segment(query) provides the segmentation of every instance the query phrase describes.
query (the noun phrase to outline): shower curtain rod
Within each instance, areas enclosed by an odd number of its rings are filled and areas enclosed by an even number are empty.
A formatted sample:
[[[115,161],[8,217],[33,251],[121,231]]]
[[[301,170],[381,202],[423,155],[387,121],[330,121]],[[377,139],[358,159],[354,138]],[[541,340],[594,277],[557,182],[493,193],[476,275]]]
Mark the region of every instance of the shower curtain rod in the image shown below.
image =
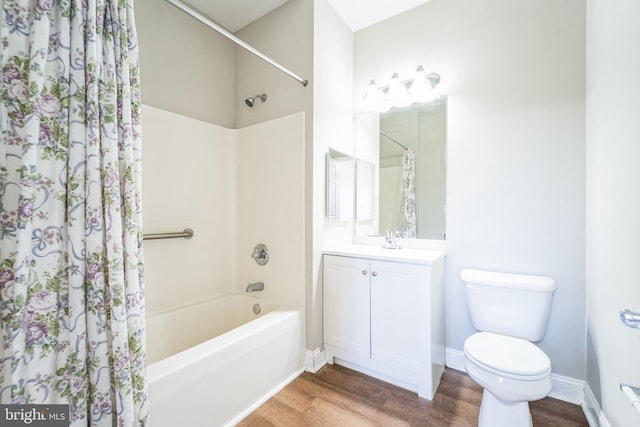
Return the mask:
[[[408,148],[391,137],[383,131],[379,129],[379,133],[394,143],[398,145],[404,149],[404,150],[409,151],[409,148]]]
[[[299,82],[306,87],[308,84],[308,80],[302,78],[297,75],[245,42],[235,36],[231,33],[208,18],[185,4],[177,0],[164,0],[167,2],[212,29],[266,62]]]

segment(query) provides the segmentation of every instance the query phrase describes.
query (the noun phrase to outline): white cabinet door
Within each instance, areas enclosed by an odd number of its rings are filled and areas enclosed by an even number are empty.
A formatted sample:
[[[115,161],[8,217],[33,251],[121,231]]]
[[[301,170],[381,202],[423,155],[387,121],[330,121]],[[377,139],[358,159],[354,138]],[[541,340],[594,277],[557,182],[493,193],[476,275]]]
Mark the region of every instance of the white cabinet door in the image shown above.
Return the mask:
[[[359,356],[370,357],[370,284],[369,260],[336,256],[324,255],[324,342],[350,352]]]
[[[429,317],[428,312],[429,302],[428,297],[429,281],[428,268],[424,266],[378,261],[371,261],[371,357],[375,360],[410,369],[420,370],[425,368],[427,360],[423,360],[426,353],[421,347],[429,344]]]

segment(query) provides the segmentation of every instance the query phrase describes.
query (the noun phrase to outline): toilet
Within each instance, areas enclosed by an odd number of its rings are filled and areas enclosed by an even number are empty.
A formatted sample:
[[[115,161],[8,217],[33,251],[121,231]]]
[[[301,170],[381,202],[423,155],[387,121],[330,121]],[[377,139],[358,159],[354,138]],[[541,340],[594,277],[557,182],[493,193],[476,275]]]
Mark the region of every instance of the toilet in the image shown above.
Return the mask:
[[[558,285],[549,277],[502,273],[467,269],[461,272],[461,277],[465,284],[469,311],[474,328],[479,331],[466,339],[464,345],[464,365],[470,377],[484,389],[478,423],[478,427],[524,427],[533,425],[528,402],[544,398],[551,390],[551,364],[547,355],[533,343],[541,340],[546,332],[553,293]]]

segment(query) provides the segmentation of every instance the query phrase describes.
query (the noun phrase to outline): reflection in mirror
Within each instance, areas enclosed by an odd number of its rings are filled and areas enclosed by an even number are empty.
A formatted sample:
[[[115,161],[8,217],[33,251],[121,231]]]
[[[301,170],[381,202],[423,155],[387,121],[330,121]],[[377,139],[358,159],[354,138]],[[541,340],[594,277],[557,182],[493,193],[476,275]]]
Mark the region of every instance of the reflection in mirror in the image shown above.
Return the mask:
[[[356,234],[360,236],[382,236],[387,231],[398,231],[405,237],[410,238],[444,240],[445,235],[446,139],[446,97],[431,102],[415,104],[405,108],[395,108],[383,113],[361,113],[356,120],[356,141],[357,171],[363,161],[372,165],[373,177],[364,178],[357,172],[356,187],[356,200],[373,200],[373,215],[360,216],[358,201],[356,215]]]
[[[329,149],[327,156],[327,198],[326,202],[327,210],[327,217],[330,222],[345,222],[352,221],[354,216],[353,204],[354,202],[354,161],[353,157],[332,149]]]

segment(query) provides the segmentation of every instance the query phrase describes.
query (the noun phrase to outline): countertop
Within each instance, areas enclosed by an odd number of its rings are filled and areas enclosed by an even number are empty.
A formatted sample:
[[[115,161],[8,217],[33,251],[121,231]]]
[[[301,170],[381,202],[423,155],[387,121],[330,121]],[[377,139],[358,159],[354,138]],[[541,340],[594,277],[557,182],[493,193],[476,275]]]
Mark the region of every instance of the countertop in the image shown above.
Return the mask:
[[[395,249],[387,249],[379,246],[367,245],[344,245],[346,246],[331,247],[323,250],[323,254],[330,255],[356,257],[387,261],[406,262],[414,264],[431,265],[445,256],[446,252],[442,250],[412,249],[407,248]]]

